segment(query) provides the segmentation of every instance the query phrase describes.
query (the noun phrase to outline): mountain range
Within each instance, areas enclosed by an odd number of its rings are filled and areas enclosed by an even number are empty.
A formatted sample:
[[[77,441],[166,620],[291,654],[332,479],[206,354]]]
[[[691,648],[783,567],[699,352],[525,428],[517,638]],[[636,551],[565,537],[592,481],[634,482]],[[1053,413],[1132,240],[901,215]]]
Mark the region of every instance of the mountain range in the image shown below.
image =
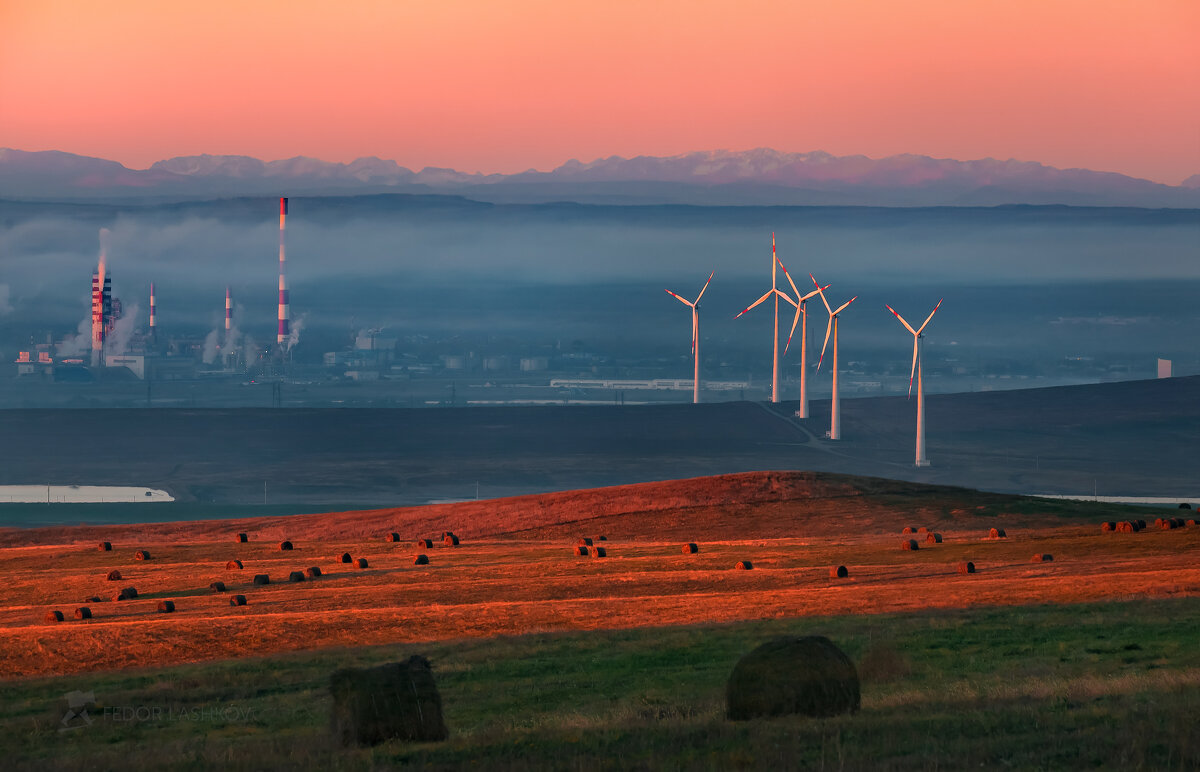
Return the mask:
[[[429,167],[414,172],[390,160],[367,156],[345,164],[304,157],[267,162],[246,156],[197,155],[164,159],[141,171],[113,161],[61,152],[0,149],[0,197],[24,200],[84,201],[102,199],[196,199],[249,195],[318,195],[394,193],[452,194],[493,203],[540,203],[565,201],[612,204],[941,206],[1060,205],[1200,208],[1200,173],[1175,187],[1115,173],[1078,169],[1060,169],[1033,162],[987,159],[963,161],[908,154],[872,159],[862,155],[838,156],[823,152],[786,153],[764,148],[745,151],[702,151],[667,157],[605,158],[586,163],[573,159],[548,172],[531,170],[514,174],[484,174]]]

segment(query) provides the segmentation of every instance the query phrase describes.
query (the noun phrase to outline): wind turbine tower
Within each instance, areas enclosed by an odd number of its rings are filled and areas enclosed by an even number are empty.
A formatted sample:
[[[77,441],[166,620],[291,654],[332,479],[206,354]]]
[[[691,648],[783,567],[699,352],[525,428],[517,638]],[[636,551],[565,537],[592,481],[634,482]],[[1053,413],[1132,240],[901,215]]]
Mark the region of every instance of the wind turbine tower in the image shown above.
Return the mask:
[[[777,289],[777,266],[778,260],[776,256],[775,235],[772,231],[772,288],[752,304],[738,314],[735,318],[738,318],[770,297],[774,296],[774,323],[773,344],[772,403],[779,403],[779,352],[778,348],[779,328],[778,310],[780,297],[790,304],[795,305],[791,298]]]
[[[915,466],[920,467],[928,466],[930,463],[926,455],[924,397],[921,358],[921,347],[920,343],[923,338],[923,331],[941,305],[942,299],[938,303],[922,325],[915,330],[899,313],[889,306],[884,305],[904,326],[914,337],[912,367],[910,374],[909,397],[912,397],[913,378],[915,373],[917,388],[917,422],[915,448]]]
[[[695,301],[689,301],[677,294],[669,290],[664,290],[669,294],[692,309],[692,353],[694,357],[694,370],[693,403],[698,405],[700,401],[700,359],[698,325],[698,305],[715,272],[714,270],[709,277]]]
[[[796,415],[800,418],[809,418],[809,407],[807,381],[807,314],[806,305],[807,301],[831,286],[819,287],[804,295],[800,293],[785,266],[779,260],[779,265],[797,297],[796,312],[784,353],[785,357],[788,350],[798,322],[803,317],[802,331],[801,360],[800,406]]]
[[[831,308],[824,295],[823,289],[810,274],[812,280],[827,310],[829,317],[825,339],[817,369],[819,373],[823,358],[832,331],[833,345],[831,415],[831,424],[828,439],[833,440],[840,440],[840,404],[838,374],[838,316],[858,297],[855,296],[835,310]]]

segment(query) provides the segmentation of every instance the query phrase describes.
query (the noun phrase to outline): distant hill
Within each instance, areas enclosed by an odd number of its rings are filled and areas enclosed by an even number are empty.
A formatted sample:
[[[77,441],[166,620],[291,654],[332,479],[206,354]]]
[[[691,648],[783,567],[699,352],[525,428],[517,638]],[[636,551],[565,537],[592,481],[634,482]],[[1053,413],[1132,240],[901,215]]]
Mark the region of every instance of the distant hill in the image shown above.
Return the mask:
[[[165,159],[144,170],[132,170],[116,162],[57,151],[31,152],[0,148],[0,197],[30,200],[83,200],[150,197],[188,199],[242,195],[408,193],[454,194],[494,203],[538,203],[564,201],[622,204],[927,206],[989,206],[1015,204],[1200,208],[1200,174],[1175,187],[1118,174],[1080,169],[1059,169],[1034,162],[988,159],[962,161],[907,154],[874,159],[859,155],[838,157],[824,152],[788,153],[762,148],[748,151],[703,151],[668,157],[605,158],[586,163],[574,159],[551,171],[484,175],[430,167],[415,172],[392,161],[369,156],[344,164],[303,157],[265,162],[251,157],[201,155]]]

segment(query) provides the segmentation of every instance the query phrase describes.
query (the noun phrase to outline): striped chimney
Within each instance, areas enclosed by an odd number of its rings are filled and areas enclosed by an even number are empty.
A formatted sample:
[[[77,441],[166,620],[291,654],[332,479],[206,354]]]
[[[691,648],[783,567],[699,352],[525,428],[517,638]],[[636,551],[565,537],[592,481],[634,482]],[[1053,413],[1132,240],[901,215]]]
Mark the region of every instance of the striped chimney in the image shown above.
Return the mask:
[[[228,336],[231,330],[232,315],[231,294],[230,288],[227,285],[225,299],[225,326],[226,340],[228,340]]]
[[[152,336],[155,331],[156,325],[156,302],[155,287],[154,283],[150,283],[150,290],[149,313],[149,325]]]
[[[290,335],[290,316],[289,299],[285,275],[286,252],[285,247],[285,235],[286,217],[288,210],[288,199],[281,196],[280,202],[279,257],[279,287],[277,345],[284,346]]]

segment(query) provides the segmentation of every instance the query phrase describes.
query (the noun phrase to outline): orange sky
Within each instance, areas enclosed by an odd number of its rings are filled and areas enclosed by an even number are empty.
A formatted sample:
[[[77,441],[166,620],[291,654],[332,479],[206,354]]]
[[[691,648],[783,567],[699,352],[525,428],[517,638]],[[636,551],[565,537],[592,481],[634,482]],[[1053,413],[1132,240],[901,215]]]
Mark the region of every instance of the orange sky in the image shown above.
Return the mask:
[[[300,155],[343,161],[370,154],[393,159],[408,167],[447,166],[466,171],[511,172],[612,155],[666,155],[704,149],[757,147],[879,156],[908,152],[963,159],[992,156],[1119,172],[1174,184],[1200,171],[1200,2],[1193,0],[861,0],[806,2],[722,2],[379,0],[229,2],[0,0],[0,146],[31,150],[60,149],[143,167],[160,158],[199,153],[251,155],[268,160]]]

